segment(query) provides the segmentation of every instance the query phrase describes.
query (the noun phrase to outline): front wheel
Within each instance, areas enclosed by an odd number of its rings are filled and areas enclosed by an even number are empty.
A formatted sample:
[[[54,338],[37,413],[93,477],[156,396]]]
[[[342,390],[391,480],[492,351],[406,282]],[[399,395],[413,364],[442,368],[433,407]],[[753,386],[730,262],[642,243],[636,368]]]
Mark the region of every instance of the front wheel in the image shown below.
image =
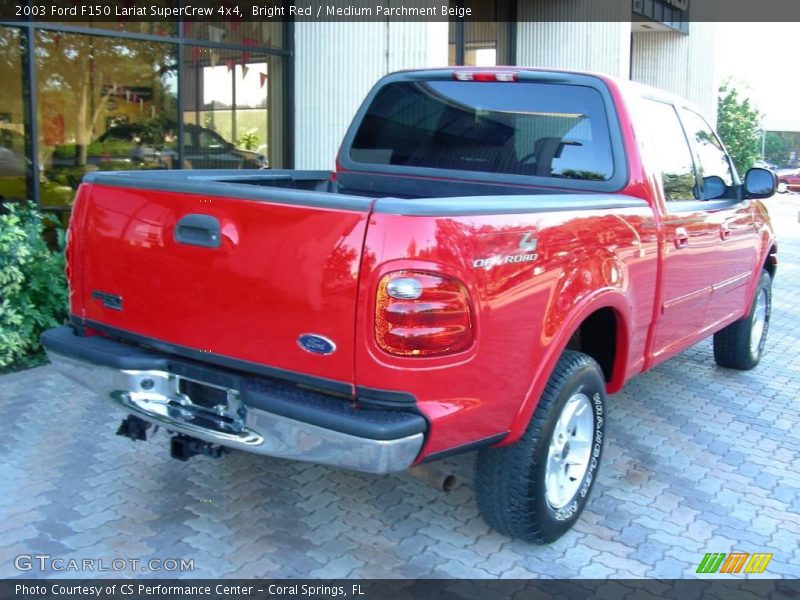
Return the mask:
[[[516,443],[505,447],[481,449],[477,462],[476,493],[479,509],[485,521],[500,533],[535,543],[548,543],[557,539],[574,525],[585,505],[596,476],[604,441],[605,386],[600,368],[590,356],[566,350],[555,367],[528,427]]]
[[[772,303],[771,278],[767,272],[762,270],[751,307],[746,317],[732,323],[714,335],[713,344],[715,361],[719,366],[741,370],[749,370],[754,368],[760,361],[763,354],[770,320]]]

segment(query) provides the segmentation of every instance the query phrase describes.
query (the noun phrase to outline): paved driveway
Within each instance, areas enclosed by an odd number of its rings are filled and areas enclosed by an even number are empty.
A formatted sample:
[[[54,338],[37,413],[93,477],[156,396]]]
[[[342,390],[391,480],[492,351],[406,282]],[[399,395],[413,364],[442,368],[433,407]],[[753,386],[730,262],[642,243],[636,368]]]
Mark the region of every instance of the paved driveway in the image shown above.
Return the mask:
[[[709,340],[634,380],[610,402],[607,450],[593,496],[576,529],[551,546],[536,547],[492,533],[478,516],[471,483],[474,454],[447,461],[464,483],[451,494],[438,493],[407,475],[378,477],[234,453],[217,460],[197,456],[186,464],[170,459],[163,431],[150,442],[136,444],[113,434],[121,416],[47,366],[0,379],[0,578],[18,575],[13,559],[21,554],[47,554],[54,558],[103,559],[107,568],[113,559],[193,559],[195,569],[184,576],[271,577],[692,577],[705,552],[773,552],[766,575],[800,578],[800,477],[798,470],[800,447],[800,233],[798,219],[800,196],[770,200],[782,240],[767,355],[758,369],[744,374],[715,367]],[[166,576],[166,572],[142,572],[128,563],[119,575]],[[27,576],[81,574],[41,571],[35,561]]]

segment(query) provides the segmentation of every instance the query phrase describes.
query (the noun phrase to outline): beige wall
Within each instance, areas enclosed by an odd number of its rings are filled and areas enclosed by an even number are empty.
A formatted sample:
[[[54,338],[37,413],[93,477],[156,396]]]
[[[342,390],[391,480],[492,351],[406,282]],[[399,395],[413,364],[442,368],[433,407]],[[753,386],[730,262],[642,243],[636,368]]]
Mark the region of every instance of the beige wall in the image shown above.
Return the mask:
[[[627,79],[629,71],[630,41],[631,25],[629,21],[631,9],[630,0],[610,0],[606,2],[591,0],[520,0],[518,5],[517,64],[523,66],[572,69],[599,72]],[[600,19],[612,19],[607,22]]]
[[[717,83],[715,75],[715,23],[690,23],[689,35],[673,32],[637,32],[633,34],[631,69],[631,78],[636,81],[664,89],[696,104],[704,116],[714,125],[716,121],[716,95]]]

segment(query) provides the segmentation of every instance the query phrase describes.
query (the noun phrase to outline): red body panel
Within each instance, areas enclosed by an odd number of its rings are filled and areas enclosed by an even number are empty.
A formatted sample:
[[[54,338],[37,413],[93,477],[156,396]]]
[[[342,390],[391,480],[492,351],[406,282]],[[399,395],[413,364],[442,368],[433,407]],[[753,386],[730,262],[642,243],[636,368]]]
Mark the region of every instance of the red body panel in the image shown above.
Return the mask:
[[[82,270],[88,275],[76,287],[84,305],[73,304],[73,314],[142,336],[224,356],[346,382],[353,382],[353,334],[358,268],[367,218],[367,213],[163,192],[93,186],[81,203],[90,205],[82,229]],[[216,249],[179,244],[172,237],[177,219],[192,212],[216,216],[221,223],[222,245]],[[338,351],[325,357],[308,353],[297,344],[298,336],[311,332],[337,341]],[[111,310],[92,297],[93,290],[122,296],[124,311]]]
[[[629,356],[632,370],[641,370],[656,283],[657,247],[656,229],[649,209],[620,211],[613,215],[573,212],[547,214],[436,218],[373,214],[365,245],[364,260],[376,265],[372,270],[363,265],[356,349],[356,384],[408,391],[417,396],[419,408],[429,417],[432,425],[424,453],[433,453],[511,430],[523,405],[532,396],[554,346],[558,346],[574,313],[599,301],[615,307],[623,323],[635,324],[620,341],[620,351]],[[436,358],[396,357],[383,352],[376,346],[372,318],[377,282],[387,272],[408,269],[443,271],[465,281],[473,301],[476,342],[469,350],[451,356]],[[514,252],[521,237],[530,232],[538,239],[536,262],[495,266],[487,270],[471,266],[476,258]]]

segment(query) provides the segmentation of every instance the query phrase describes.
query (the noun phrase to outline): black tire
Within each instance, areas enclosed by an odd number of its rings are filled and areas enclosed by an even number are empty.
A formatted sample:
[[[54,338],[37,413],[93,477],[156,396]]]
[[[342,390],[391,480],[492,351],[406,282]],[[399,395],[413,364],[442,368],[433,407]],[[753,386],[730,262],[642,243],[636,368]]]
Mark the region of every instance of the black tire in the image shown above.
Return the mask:
[[[736,321],[714,334],[713,342],[714,356],[716,363],[720,366],[740,370],[749,370],[757,366],[763,356],[769,325],[772,304],[771,277],[766,271],[762,269],[748,315],[742,319]],[[756,321],[756,313],[762,291],[766,302],[766,312],[764,326],[756,345],[751,345],[751,338],[754,334],[754,325]]]
[[[503,447],[482,449],[477,457],[476,494],[479,510],[486,523],[500,533],[534,543],[548,543],[556,540],[573,526],[585,506],[599,466],[605,435],[605,409],[606,397],[604,381],[600,367],[592,358],[579,352],[565,351],[559,360],[549,380],[527,429],[516,443]],[[576,491],[566,505],[555,509],[548,499],[545,475],[551,440],[554,436],[556,425],[567,403],[580,394],[586,395],[591,413],[592,431],[589,449],[589,463]]]

